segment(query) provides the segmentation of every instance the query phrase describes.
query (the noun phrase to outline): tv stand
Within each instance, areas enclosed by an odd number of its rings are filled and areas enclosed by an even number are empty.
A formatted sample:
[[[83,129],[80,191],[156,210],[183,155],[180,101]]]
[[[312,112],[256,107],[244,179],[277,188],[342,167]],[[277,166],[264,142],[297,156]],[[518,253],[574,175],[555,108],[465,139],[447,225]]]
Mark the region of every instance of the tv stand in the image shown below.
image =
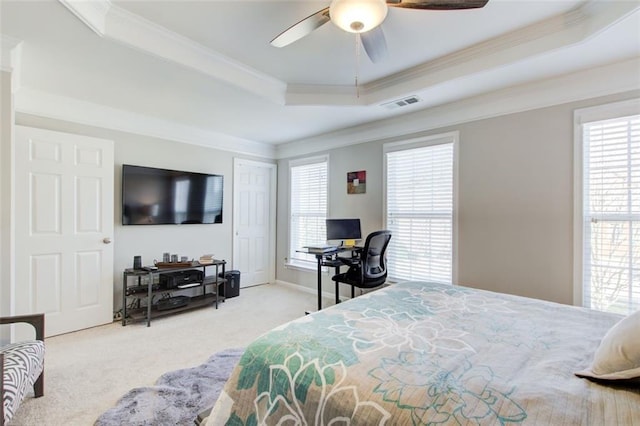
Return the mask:
[[[203,264],[198,262],[194,262],[187,266],[166,266],[154,270],[144,269],[125,269],[123,273],[122,302],[122,327],[131,322],[146,321],[149,328],[152,319],[163,316],[207,306],[215,305],[217,310],[219,301],[224,301],[224,297],[219,294],[219,286],[225,282],[224,278],[226,261],[222,260],[214,260],[210,263]],[[190,271],[201,271],[197,281],[193,281],[170,288],[162,288],[160,275]],[[202,287],[202,293],[189,297],[183,294],[183,290],[196,289]],[[207,275],[208,268],[215,268],[215,275]],[[161,296],[156,302],[156,296]],[[207,292],[208,287],[212,290]]]

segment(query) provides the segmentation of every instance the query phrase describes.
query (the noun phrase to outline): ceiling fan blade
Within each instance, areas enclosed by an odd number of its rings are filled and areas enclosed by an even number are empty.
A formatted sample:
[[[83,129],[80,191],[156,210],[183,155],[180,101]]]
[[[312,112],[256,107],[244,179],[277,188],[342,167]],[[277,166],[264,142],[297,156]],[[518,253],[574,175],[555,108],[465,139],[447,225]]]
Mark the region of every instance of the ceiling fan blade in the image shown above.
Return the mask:
[[[385,37],[381,25],[371,30],[360,34],[362,44],[368,56],[373,63],[375,63],[387,57],[387,46]]]
[[[330,21],[329,11],[329,7],[328,7],[313,14],[293,25],[278,35],[270,42],[272,46],[279,47],[283,47],[292,43],[302,38],[321,26]]]
[[[388,6],[415,9],[438,10],[447,10],[466,9],[483,8],[488,2],[488,0],[387,0],[386,2]]]

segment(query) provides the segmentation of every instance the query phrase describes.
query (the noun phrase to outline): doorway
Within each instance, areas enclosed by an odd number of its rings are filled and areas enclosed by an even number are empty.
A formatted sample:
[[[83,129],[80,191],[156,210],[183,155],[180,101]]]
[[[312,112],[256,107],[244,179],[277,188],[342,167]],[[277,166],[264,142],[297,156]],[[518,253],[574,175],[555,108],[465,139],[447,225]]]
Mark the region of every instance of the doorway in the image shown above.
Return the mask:
[[[46,318],[46,337],[113,322],[113,248],[111,240],[113,234],[114,150],[112,141],[21,126],[15,126],[15,290],[15,313],[45,312]]]
[[[275,279],[275,204],[276,182],[276,164],[267,163],[235,158],[234,163],[234,182],[233,259],[233,268],[241,272],[240,287],[245,287],[267,283]]]

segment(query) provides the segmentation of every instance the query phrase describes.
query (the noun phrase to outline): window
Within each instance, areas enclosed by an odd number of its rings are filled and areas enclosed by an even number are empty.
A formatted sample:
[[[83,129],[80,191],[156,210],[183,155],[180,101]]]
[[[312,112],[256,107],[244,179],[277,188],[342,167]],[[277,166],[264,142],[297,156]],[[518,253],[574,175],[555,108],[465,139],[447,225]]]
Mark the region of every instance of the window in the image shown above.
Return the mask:
[[[328,166],[326,157],[321,157],[299,161],[290,162],[290,218],[289,241],[289,255],[290,263],[305,267],[315,267],[316,263],[315,256],[297,252],[300,248],[310,245],[324,244],[326,240],[325,222],[327,215],[327,172]]]
[[[179,179],[174,182],[174,190],[175,194],[174,203],[174,211],[175,211],[173,219],[175,223],[182,223],[187,219],[188,201],[190,186],[190,179]]]
[[[208,176],[206,179],[206,196],[204,202],[204,223],[214,223],[218,217],[222,216],[222,205],[223,197],[215,197],[211,194],[221,194],[223,191],[223,180],[218,176]]]
[[[455,168],[454,160],[457,149],[457,132],[416,141],[385,144],[386,198],[386,227],[393,233],[387,253],[389,276],[393,279],[415,279],[449,283],[454,282],[455,182],[454,172]]]
[[[582,242],[576,249],[576,256],[581,258],[581,271],[577,270],[582,292],[582,305],[598,310],[626,314],[640,308],[640,115],[625,115],[631,111],[624,107],[633,104],[622,103],[578,112],[578,145],[575,149],[583,155],[580,180],[581,186],[576,192],[582,195],[582,202],[577,205],[579,228],[577,233]],[[611,118],[612,113],[621,114]]]

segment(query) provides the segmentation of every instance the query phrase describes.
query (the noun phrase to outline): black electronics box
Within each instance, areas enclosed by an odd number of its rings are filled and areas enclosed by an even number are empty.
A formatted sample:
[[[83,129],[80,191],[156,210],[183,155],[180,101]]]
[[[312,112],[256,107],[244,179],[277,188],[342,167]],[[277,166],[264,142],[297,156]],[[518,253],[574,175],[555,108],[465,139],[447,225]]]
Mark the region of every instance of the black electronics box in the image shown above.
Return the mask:
[[[161,299],[156,305],[156,309],[160,311],[174,309],[189,305],[190,297],[186,296],[176,296],[165,299]]]
[[[159,284],[162,289],[174,289],[179,287],[185,285],[196,283],[201,283],[203,279],[203,271],[194,269],[192,270],[188,270],[173,272],[169,272],[160,274]]]
[[[226,298],[230,298],[239,296],[240,286],[240,271],[234,270],[224,272],[224,274],[219,272],[219,276],[226,279],[226,281],[220,290],[220,294]]]
[[[133,286],[130,286],[126,288],[126,295],[128,296],[136,294],[140,294],[147,293],[149,289],[147,285],[137,285]],[[151,289],[152,291],[156,291],[160,289],[158,285],[157,284],[153,284]]]

